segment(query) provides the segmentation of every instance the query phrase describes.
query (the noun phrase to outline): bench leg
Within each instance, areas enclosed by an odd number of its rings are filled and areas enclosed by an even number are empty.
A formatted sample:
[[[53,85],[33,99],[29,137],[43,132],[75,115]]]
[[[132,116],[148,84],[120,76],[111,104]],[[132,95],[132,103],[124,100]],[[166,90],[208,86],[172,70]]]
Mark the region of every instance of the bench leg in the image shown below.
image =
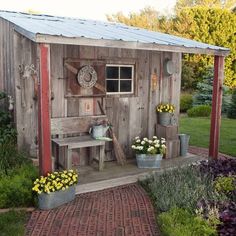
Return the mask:
[[[67,150],[66,165],[66,169],[68,170],[72,168],[72,148],[71,150],[68,146]]]
[[[105,145],[101,145],[100,147],[99,145],[99,171],[103,170],[104,166],[104,161],[105,149]]]

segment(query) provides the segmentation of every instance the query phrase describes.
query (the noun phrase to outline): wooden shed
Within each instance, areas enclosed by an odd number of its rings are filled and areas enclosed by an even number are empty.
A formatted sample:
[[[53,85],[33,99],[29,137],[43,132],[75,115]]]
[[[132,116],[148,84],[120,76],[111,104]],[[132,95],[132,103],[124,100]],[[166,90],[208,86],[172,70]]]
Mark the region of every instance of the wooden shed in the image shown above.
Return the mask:
[[[176,106],[175,115],[178,124],[181,77],[181,58],[183,53],[208,54],[215,56],[215,71],[211,129],[210,156],[217,158],[218,150],[223,75],[224,58],[230,51],[226,48],[218,47],[170,35],[127,26],[122,24],[44,15],[33,15],[24,13],[0,11],[0,89],[5,91],[14,98],[14,116],[18,134],[18,146],[39,157],[41,173],[45,174],[51,170],[52,162],[51,158],[52,154],[51,139],[58,129],[69,128],[72,133],[79,131],[84,132],[84,128],[98,120],[104,119],[98,101],[102,104],[108,119],[112,124],[115,133],[127,157],[132,158],[131,143],[134,136],[151,136],[155,134],[156,116],[155,106],[162,101],[172,103]],[[84,66],[91,71],[89,81],[94,82],[93,86],[80,84],[78,74]],[[111,145],[106,145],[106,160],[113,160]],[[172,73],[166,73],[165,67],[168,61],[172,62]],[[80,154],[76,153],[83,165],[83,150]],[[92,81],[94,70],[97,75],[96,81]],[[86,79],[82,82],[86,84]]]

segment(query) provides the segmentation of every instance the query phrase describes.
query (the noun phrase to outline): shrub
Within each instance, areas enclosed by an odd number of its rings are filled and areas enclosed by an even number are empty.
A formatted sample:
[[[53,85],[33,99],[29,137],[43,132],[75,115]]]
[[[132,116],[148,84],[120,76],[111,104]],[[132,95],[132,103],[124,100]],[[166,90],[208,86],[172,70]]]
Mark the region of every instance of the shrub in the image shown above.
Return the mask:
[[[231,102],[228,108],[227,115],[228,118],[236,119],[236,89],[234,89],[231,100]]]
[[[9,172],[9,171],[14,168],[21,166],[24,162],[25,163],[29,162],[29,159],[26,158],[24,154],[18,151],[16,146],[14,142],[11,142],[10,140],[2,143],[0,143],[0,172],[3,171],[4,171],[7,176]]]
[[[192,108],[193,100],[192,95],[190,94],[182,94],[180,100],[180,112],[188,112],[186,111]]]
[[[162,231],[163,235],[170,236],[206,236],[210,236],[217,235],[217,233],[215,229],[211,226],[209,224],[207,221],[200,217],[196,216],[193,215],[186,210],[179,208],[171,208],[171,210],[167,212],[160,214],[158,218],[159,223],[161,231]]]
[[[231,201],[232,202],[225,203],[222,207],[222,209],[220,213],[220,221],[223,223],[218,226],[218,232],[220,236],[227,236],[236,235],[236,203]]]
[[[233,191],[236,190],[236,176],[219,176],[215,181],[215,186],[216,190],[220,192],[224,192],[228,193]]]
[[[13,236],[21,236],[25,235],[24,224],[25,224],[27,219],[27,215],[26,212],[22,211],[8,211],[10,212],[0,214],[0,230],[1,228],[0,235],[3,236],[8,236],[6,235]]]
[[[1,176],[0,183],[0,208],[16,207],[23,206],[31,206],[35,204],[34,196],[32,192],[32,188],[34,179],[38,176],[38,172],[36,168],[31,164],[24,164],[19,168],[15,168],[9,175]]]
[[[211,107],[208,105],[198,105],[200,106],[196,106],[188,110],[187,113],[189,117],[209,117],[211,113]]]
[[[202,161],[200,165],[200,171],[204,174],[210,174],[213,178],[214,179],[221,175],[225,176],[232,175],[236,175],[236,159],[230,158],[223,160],[220,159],[216,160]]]
[[[198,202],[202,199],[208,199],[214,201],[222,200],[226,197],[222,194],[217,193],[214,187],[214,184],[211,177],[207,175],[201,175],[197,167],[185,167],[180,169],[176,169],[164,172],[160,175],[154,175],[142,183],[149,193],[150,191],[156,207],[159,212],[167,211],[174,207],[182,207],[188,209],[194,213]]]

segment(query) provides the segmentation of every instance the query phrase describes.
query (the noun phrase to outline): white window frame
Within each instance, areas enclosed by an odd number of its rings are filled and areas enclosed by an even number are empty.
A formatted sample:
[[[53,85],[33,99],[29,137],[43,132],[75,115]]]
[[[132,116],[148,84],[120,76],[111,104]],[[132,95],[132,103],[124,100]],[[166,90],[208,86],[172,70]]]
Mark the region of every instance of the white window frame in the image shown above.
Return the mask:
[[[119,91],[120,91],[120,81],[124,80],[122,79],[120,79],[120,67],[128,67],[132,68],[131,74],[132,72],[132,78],[130,79],[123,79],[126,80],[130,80],[131,82],[131,91],[129,92],[110,92],[106,92],[107,95],[128,94],[133,94],[134,92],[134,65],[130,64],[106,64],[106,68],[109,67],[117,67],[119,68],[118,73],[118,78],[116,79],[105,78],[106,80],[106,84],[107,82],[107,80],[115,80],[117,81],[118,79],[118,87]]]

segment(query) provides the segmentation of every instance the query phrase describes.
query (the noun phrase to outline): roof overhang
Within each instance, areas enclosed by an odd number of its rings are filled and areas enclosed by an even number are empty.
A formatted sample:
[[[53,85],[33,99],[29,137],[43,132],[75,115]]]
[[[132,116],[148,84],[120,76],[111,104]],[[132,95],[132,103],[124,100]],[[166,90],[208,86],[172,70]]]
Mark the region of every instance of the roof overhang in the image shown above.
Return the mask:
[[[105,47],[114,48],[135,49],[142,50],[159,51],[174,52],[184,53],[197,54],[216,55],[221,56],[226,56],[230,53],[229,49],[220,50],[220,49],[201,48],[195,47],[178,46],[172,45],[165,45],[154,43],[144,43],[138,42],[117,40],[97,39],[91,39],[83,37],[68,37],[55,35],[51,35],[35,34],[30,32],[15,25],[14,27],[17,32],[23,35],[33,41],[37,43],[58,44],[78,45],[89,46]]]

